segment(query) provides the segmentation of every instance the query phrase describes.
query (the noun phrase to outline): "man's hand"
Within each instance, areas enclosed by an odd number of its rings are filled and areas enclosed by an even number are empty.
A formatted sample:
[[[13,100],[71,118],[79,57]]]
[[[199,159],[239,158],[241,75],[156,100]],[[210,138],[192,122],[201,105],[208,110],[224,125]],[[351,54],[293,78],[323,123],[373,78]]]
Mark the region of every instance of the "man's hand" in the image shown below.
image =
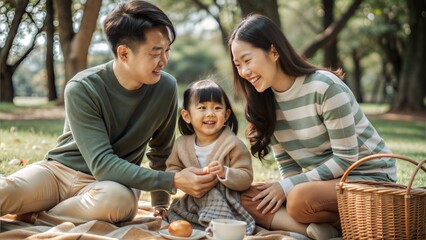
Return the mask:
[[[211,189],[215,186],[218,180],[216,176],[212,174],[207,174],[203,172],[203,169],[193,167],[189,167],[182,170],[176,173],[174,179],[174,187],[181,190],[186,193],[194,197],[199,198],[203,196]]]
[[[221,178],[225,178],[225,175],[226,171],[224,167],[221,163],[217,161],[212,161],[208,166],[208,172],[215,175],[219,176]]]
[[[259,210],[263,208],[262,213],[264,214],[268,212],[269,210],[272,214],[273,213],[277,212],[282,206],[286,198],[284,191],[281,186],[278,182],[273,182],[275,183],[271,183],[263,185],[257,187],[257,189],[261,191],[261,192],[252,199],[254,201],[258,201],[256,200],[263,199],[262,200],[259,204],[256,209]]]

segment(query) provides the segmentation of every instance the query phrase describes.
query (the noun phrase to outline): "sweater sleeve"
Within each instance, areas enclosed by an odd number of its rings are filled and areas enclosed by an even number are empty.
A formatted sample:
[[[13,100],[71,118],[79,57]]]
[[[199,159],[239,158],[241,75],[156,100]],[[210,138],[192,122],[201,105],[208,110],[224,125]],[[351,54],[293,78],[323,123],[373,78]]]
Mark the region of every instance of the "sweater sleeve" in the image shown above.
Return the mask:
[[[278,142],[274,136],[272,136],[271,141],[271,147],[278,166],[280,172],[280,176],[283,178],[288,178],[288,177],[302,173],[302,169],[300,165],[293,159],[289,155],[282,146]]]
[[[335,179],[341,177],[347,168],[358,159],[358,144],[356,135],[354,118],[352,112],[351,96],[350,93],[346,92],[341,85],[334,83],[327,90],[324,94],[321,108],[323,121],[330,139],[332,154],[330,158],[326,160],[321,164],[304,173],[301,173],[282,180],[279,182],[287,195],[295,185],[305,182],[314,181],[321,181]]]
[[[150,167],[155,170],[166,171],[166,161],[170,154],[172,150],[174,144],[175,138],[175,130],[177,118],[178,101],[177,86],[172,97],[171,95],[172,102],[168,111],[168,115],[162,124],[154,134],[152,138],[149,143],[150,148],[147,153],[147,157],[150,161]],[[151,201],[153,206],[160,205],[169,205],[170,200],[170,196],[167,192],[161,191],[155,191],[151,193]],[[175,193],[176,189],[173,188],[171,193]]]
[[[69,123],[72,135],[92,175],[99,181],[103,181],[107,180],[114,181],[129,187],[139,189],[146,191],[153,191],[162,190],[172,192],[174,174],[156,170],[147,169],[131,163],[121,158],[115,154],[109,141],[109,137],[102,116],[99,97],[88,87],[77,81],[72,81],[67,84],[65,91],[65,108],[67,120]]]
[[[167,169],[165,170],[168,172],[178,172],[184,169],[185,167],[184,163],[180,160],[179,156],[178,149],[183,147],[181,139],[183,138],[178,138],[175,143],[173,147],[172,153],[169,156],[166,162]]]
[[[224,179],[219,179],[225,186],[233,190],[238,191],[243,191],[249,188],[253,181],[253,174],[252,161],[250,153],[245,144],[232,133],[230,138],[228,138],[221,146],[223,147],[219,150],[224,153],[228,153],[230,164],[228,171],[227,177]],[[231,140],[232,138],[232,142],[227,140]]]

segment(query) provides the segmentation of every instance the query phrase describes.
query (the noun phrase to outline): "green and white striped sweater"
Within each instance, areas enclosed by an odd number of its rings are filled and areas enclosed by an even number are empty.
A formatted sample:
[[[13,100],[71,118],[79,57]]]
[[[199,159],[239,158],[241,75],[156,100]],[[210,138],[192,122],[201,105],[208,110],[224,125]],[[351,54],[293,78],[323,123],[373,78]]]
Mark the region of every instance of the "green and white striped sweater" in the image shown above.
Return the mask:
[[[359,159],[365,156],[378,153],[390,153],[389,149],[362,111],[349,88],[336,76],[329,72],[320,70],[311,75],[298,77],[292,87],[284,92],[275,92],[277,120],[276,127],[270,143],[282,177],[280,183],[287,195],[295,185],[306,182],[335,179],[341,177],[347,168]],[[379,159],[364,163],[350,174],[351,179],[362,179],[396,181],[396,167],[394,159]]]

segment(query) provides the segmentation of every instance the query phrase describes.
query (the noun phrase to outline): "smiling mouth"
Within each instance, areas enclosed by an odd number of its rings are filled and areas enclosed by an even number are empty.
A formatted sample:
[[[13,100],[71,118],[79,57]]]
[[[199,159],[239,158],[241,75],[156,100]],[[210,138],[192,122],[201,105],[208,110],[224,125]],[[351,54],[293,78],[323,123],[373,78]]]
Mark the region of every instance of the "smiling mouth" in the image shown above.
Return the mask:
[[[161,74],[162,69],[158,69],[160,70],[154,70],[153,73],[157,74]]]
[[[203,124],[209,125],[213,125],[217,122],[211,121],[207,121],[202,123],[205,123]]]
[[[260,80],[260,75],[259,77],[249,79],[249,81],[253,86],[257,81],[258,83],[259,78]]]

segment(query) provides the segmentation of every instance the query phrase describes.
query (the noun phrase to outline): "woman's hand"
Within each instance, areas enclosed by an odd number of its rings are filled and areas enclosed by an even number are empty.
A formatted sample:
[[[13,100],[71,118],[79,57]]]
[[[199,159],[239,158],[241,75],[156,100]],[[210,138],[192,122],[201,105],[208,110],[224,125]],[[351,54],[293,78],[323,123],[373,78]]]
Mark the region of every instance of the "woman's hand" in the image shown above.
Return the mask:
[[[219,176],[221,178],[225,178],[225,175],[226,171],[224,167],[221,163],[217,161],[212,161],[208,166],[208,172],[215,175]]]
[[[258,195],[257,195],[251,200],[256,201],[262,199],[256,209],[258,210],[263,209],[262,211],[263,215],[269,211],[273,213],[277,212],[282,206],[286,198],[284,191],[281,186],[278,182],[273,182],[275,183],[270,183],[263,185],[257,187],[257,189],[261,191]]]

